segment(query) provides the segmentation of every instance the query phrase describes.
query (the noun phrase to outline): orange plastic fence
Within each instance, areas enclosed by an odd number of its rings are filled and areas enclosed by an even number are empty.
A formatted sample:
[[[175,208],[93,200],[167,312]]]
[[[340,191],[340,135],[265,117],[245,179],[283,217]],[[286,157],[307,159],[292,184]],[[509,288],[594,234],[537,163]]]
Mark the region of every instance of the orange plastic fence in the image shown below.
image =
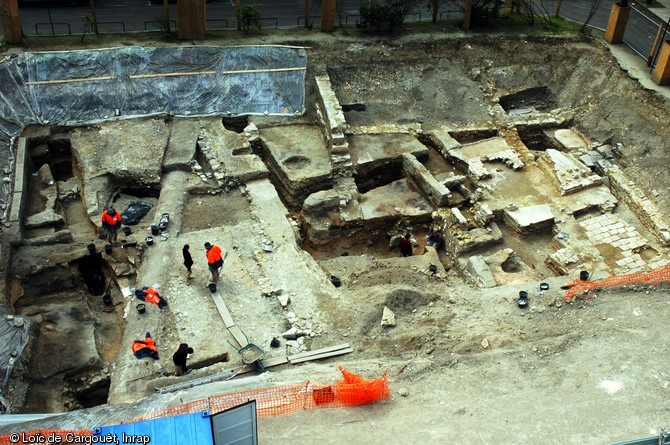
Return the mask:
[[[570,280],[568,289],[564,297],[564,301],[573,301],[577,296],[587,294],[592,290],[607,287],[635,284],[644,284],[655,285],[662,282],[670,282],[670,265],[666,265],[646,272],[639,272],[630,274],[613,276],[597,281],[587,281],[575,279]]]
[[[266,417],[290,414],[303,410],[323,408],[333,408],[373,403],[379,401],[387,400],[390,396],[390,391],[386,374],[377,379],[367,380],[340,367],[344,379],[339,381],[334,385],[314,385],[308,382],[301,384],[285,385],[221,395],[182,404],[160,410],[128,420],[122,423],[127,423],[196,412],[208,409],[212,415],[251,400],[256,400],[257,412],[257,417]]]
[[[290,414],[303,410],[323,408],[333,408],[366,404],[386,400],[391,396],[386,374],[374,380],[367,380],[340,367],[344,378],[333,385],[314,385],[308,382],[301,384],[285,385],[216,396],[170,407],[127,420],[121,423],[127,423],[193,413],[205,410],[215,414],[251,400],[256,400],[258,418]],[[76,442],[75,437],[92,436],[91,430],[66,431],[52,430],[40,430],[31,432],[19,433],[19,436],[11,435],[0,436],[0,445],[32,443],[86,443],[83,439]],[[56,436],[64,438],[59,442],[49,442],[45,440]],[[30,441],[30,437],[45,438],[41,441]]]
[[[37,430],[29,432],[19,432],[7,435],[0,436],[0,445],[33,444],[37,443],[47,445],[55,444],[78,443],[87,443],[85,437],[92,436],[92,430]]]

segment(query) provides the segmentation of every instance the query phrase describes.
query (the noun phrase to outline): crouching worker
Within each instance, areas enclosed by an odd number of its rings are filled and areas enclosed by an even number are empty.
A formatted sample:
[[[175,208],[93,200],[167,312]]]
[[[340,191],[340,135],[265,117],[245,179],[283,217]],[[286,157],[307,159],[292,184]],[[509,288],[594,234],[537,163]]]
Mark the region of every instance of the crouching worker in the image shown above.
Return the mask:
[[[186,364],[187,360],[194,351],[193,348],[189,347],[187,343],[181,343],[177,351],[173,355],[173,362],[175,366],[175,376],[180,376],[186,374],[190,372],[188,369]]]
[[[432,228],[426,238],[426,245],[434,247],[437,250],[444,246],[444,237],[441,230],[434,230]]]
[[[133,353],[137,359],[141,359],[145,357],[150,357],[156,360],[159,358],[157,349],[153,340],[149,332],[147,332],[144,340],[134,340],[131,347]]]
[[[156,289],[149,287],[145,286],[141,289],[137,289],[135,292],[137,298],[143,301],[151,303],[155,305],[160,309],[161,309],[168,305],[167,301],[160,295]]]

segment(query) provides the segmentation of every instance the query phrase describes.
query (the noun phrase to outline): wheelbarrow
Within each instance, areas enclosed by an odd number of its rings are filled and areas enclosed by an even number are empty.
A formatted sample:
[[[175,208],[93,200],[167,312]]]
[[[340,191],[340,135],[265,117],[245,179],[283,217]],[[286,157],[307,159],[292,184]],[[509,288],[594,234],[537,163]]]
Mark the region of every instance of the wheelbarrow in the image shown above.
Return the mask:
[[[261,348],[253,343],[249,343],[247,338],[247,344],[239,349],[237,351],[245,365],[252,365],[259,371],[263,371],[265,367],[262,362],[262,358],[265,356],[265,351]],[[234,348],[236,347],[228,341],[229,344]],[[246,333],[245,336],[246,339]]]

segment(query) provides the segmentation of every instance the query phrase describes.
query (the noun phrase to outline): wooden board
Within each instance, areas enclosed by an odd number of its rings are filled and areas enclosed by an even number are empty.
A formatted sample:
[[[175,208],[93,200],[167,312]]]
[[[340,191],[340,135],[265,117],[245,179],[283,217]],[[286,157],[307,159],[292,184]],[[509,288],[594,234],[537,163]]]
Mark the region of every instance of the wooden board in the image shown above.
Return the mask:
[[[298,359],[321,354],[323,353],[349,348],[350,346],[349,342],[348,343],[342,344],[328,347],[305,352],[289,356],[288,355],[288,360],[291,361]]]
[[[226,327],[226,328],[230,328],[236,325],[235,324],[223,299],[219,292],[215,292],[212,296],[212,300],[213,299]]]
[[[309,361],[321,359],[336,356],[346,354],[353,352],[353,348],[345,348],[347,349],[342,349],[321,354],[310,356],[292,360],[289,360],[291,364],[295,364],[304,362]]]
[[[235,326],[232,326],[228,328],[228,329],[231,334],[235,339],[240,346],[240,348],[241,348],[247,345],[248,343],[247,337],[245,336],[239,327]]]
[[[288,358],[285,356],[281,356],[279,357],[275,357],[261,360],[263,364],[266,368],[283,364],[288,363]]]

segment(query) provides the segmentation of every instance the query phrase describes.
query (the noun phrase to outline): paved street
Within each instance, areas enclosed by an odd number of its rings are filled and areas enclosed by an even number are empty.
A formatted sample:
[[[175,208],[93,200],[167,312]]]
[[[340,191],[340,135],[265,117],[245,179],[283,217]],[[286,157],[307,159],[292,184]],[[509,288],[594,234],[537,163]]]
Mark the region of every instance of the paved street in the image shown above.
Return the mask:
[[[96,13],[100,32],[128,32],[160,29],[163,11],[161,0],[96,0]],[[47,1],[34,3],[30,0],[25,0],[31,2],[30,6],[21,6],[20,11],[24,32],[29,35],[76,34],[91,30],[84,17],[91,12],[90,6],[46,6],[55,2]],[[658,27],[666,18],[660,18],[650,12],[639,2],[631,2],[632,11],[624,38],[625,43],[644,59],[649,55]],[[266,28],[305,26],[304,0],[254,0],[253,4],[261,11],[262,26]],[[208,30],[236,28],[234,0],[213,0],[206,5]],[[354,26],[358,18],[360,4],[369,0],[338,0],[338,26]],[[591,2],[586,0],[564,0],[560,15],[582,24],[588,15]],[[606,27],[612,1],[603,1],[590,22],[590,26],[602,30]],[[321,6],[310,0],[308,24],[315,27],[320,25]],[[430,20],[430,12],[426,7],[426,2],[420,2],[421,6],[408,16],[408,21]],[[552,14],[555,9],[557,0],[533,0],[542,10]],[[176,26],[176,4],[170,4],[172,27]],[[442,18],[447,16],[446,9],[440,13]],[[449,13],[453,17],[459,14]]]

